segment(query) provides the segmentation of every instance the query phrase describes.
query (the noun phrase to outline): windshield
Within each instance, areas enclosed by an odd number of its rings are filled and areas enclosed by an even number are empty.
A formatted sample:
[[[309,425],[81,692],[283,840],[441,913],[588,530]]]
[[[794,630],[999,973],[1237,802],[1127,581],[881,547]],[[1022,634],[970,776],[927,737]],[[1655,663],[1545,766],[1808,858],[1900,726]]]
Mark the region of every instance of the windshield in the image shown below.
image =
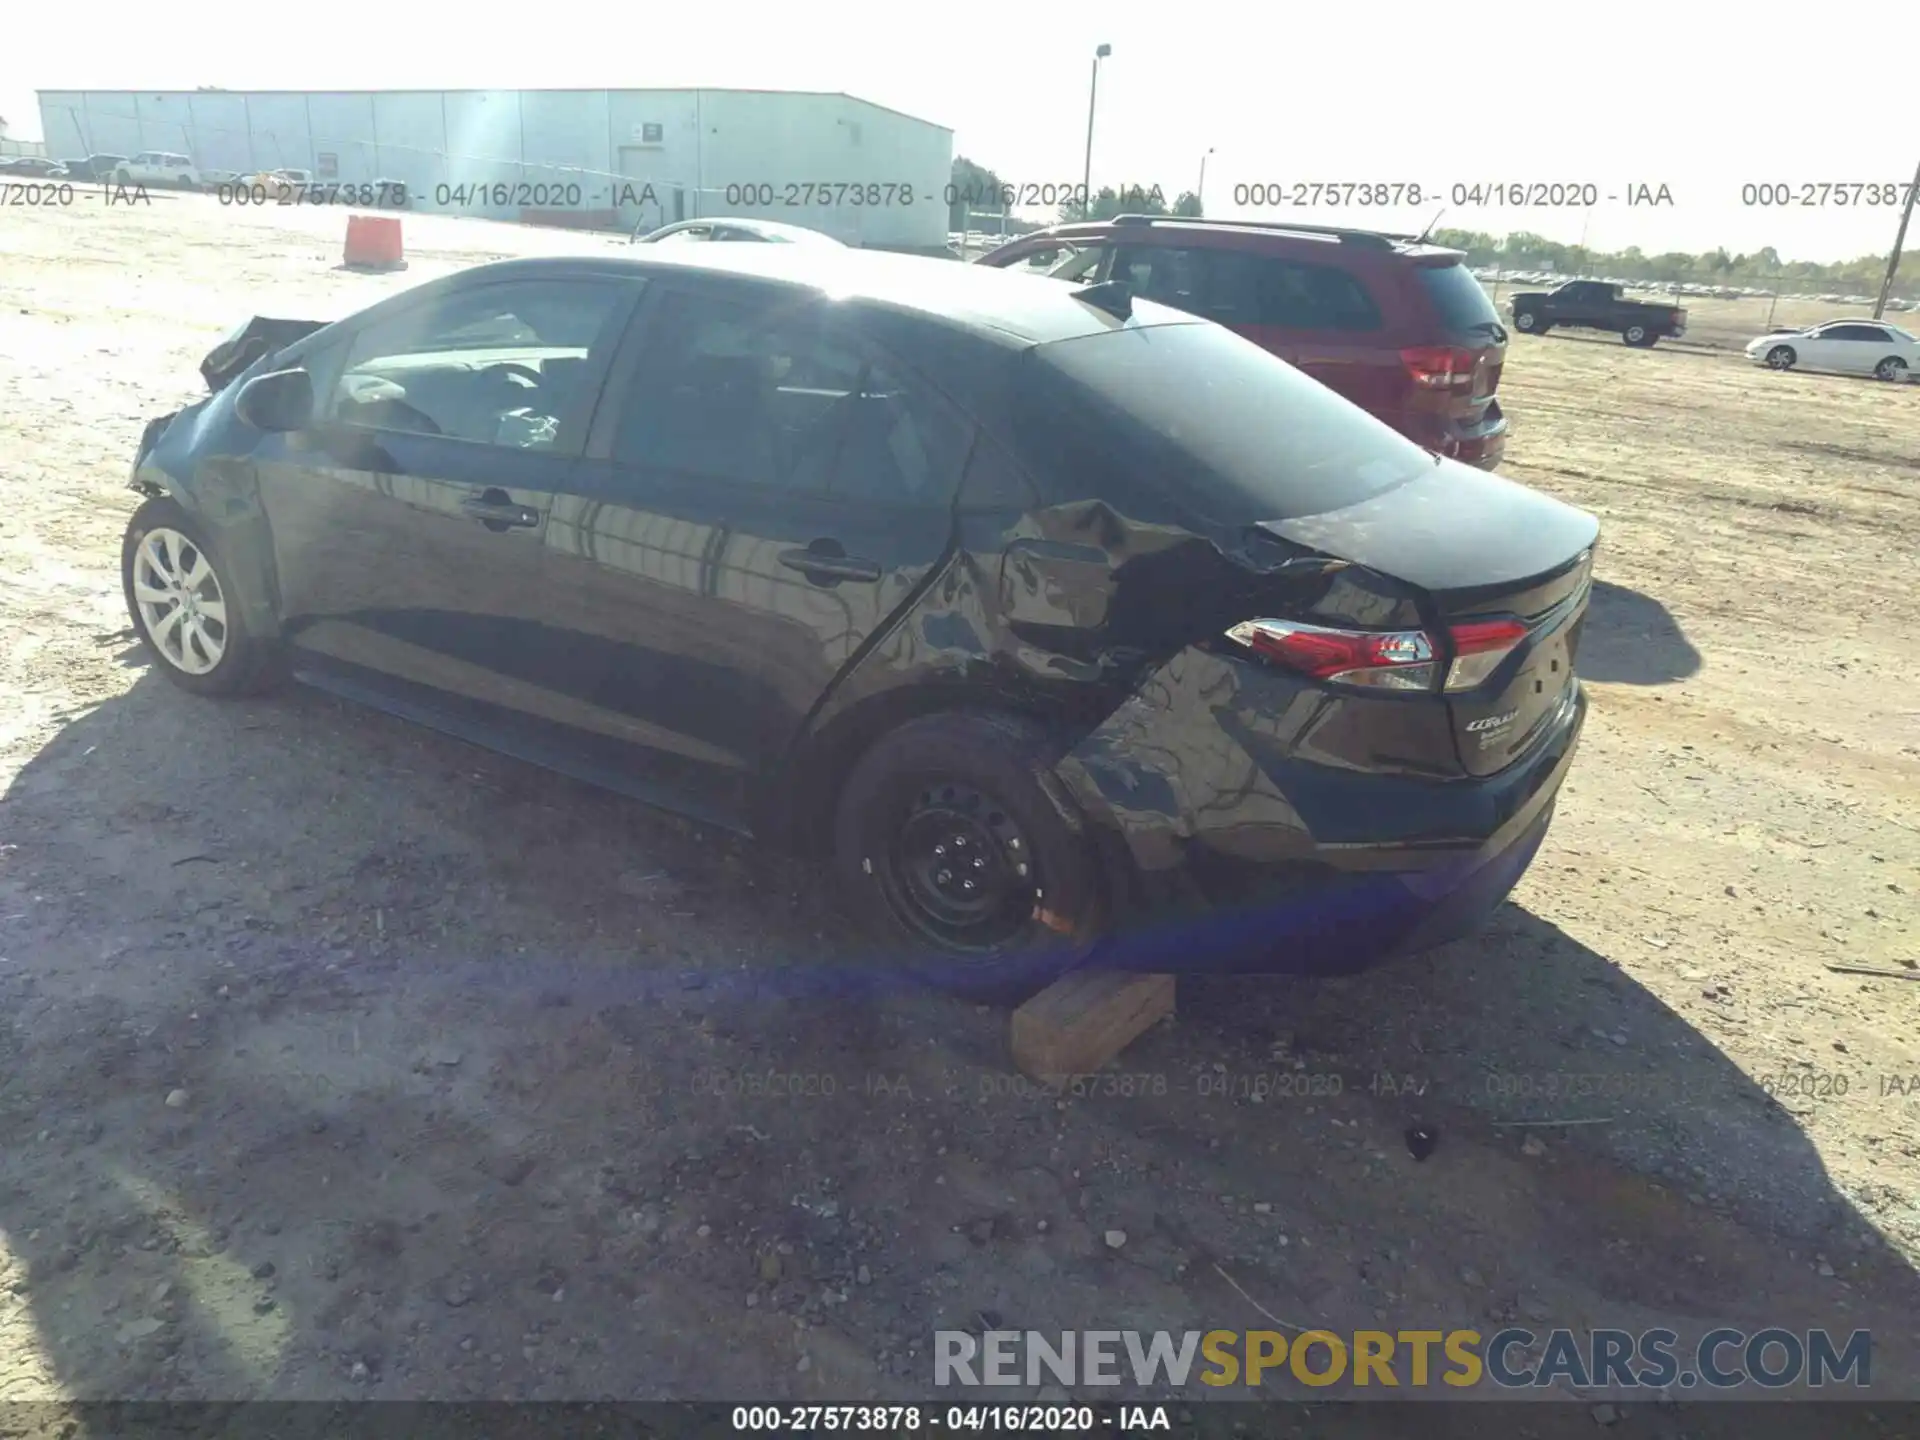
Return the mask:
[[[1405,482],[1434,463],[1430,454],[1293,367],[1222,327],[1209,324],[1172,324],[1114,330],[1036,348],[1015,402],[1015,425],[1023,450],[1049,474],[1063,499],[1115,492],[1172,501],[1214,522],[1228,525],[1305,516],[1356,504]]]

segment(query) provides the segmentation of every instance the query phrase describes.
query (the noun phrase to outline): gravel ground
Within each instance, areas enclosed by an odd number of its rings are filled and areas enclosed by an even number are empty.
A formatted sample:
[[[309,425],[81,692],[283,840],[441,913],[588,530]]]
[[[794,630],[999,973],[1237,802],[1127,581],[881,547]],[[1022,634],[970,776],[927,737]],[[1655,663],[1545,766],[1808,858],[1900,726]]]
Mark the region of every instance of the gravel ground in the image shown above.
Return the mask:
[[[846,995],[823,963],[857,945],[823,898],[823,874],[433,734],[302,691],[224,706],[193,700],[145,669],[126,627],[116,574],[127,468],[142,421],[195,396],[199,356],[249,313],[325,318],[490,256],[600,248],[606,240],[431,217],[407,219],[412,269],[377,278],[338,271],[340,214],[229,211],[202,197],[156,197],[150,208],[0,211],[0,1302],[0,1398],[924,1398],[934,1329],[1497,1326],[1871,1327],[1876,1393],[1920,1396],[1920,983],[1833,971],[1842,964],[1915,974],[1920,748],[1910,643],[1919,615],[1920,388],[1753,370],[1728,357],[1575,339],[1515,340],[1502,389],[1516,426],[1508,472],[1602,515],[1601,583],[1582,656],[1595,709],[1554,829],[1535,867],[1485,935],[1350,981],[1183,980],[1178,1018],[1132,1046],[1096,1095],[1045,1096],[1008,1072],[1005,1013],[920,994]],[[1423,1164],[1401,1139],[1416,1120],[1441,1136]]]

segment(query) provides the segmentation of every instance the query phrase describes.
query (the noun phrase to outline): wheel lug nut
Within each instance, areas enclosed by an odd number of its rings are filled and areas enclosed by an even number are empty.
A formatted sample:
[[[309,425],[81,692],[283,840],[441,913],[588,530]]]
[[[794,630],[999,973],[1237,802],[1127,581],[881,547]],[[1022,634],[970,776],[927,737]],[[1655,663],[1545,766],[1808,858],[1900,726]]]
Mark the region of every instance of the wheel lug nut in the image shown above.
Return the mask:
[[[934,852],[936,856],[943,856],[947,853],[944,845],[935,845]]]
[[[976,888],[973,881],[969,880],[963,882],[963,889],[967,892],[971,892]]]
[[[951,872],[943,869],[938,874],[936,878],[938,883],[944,885],[948,884],[952,881],[952,876]]]
[[[977,870],[983,869],[985,863],[983,858],[977,857],[972,860],[972,867]]]

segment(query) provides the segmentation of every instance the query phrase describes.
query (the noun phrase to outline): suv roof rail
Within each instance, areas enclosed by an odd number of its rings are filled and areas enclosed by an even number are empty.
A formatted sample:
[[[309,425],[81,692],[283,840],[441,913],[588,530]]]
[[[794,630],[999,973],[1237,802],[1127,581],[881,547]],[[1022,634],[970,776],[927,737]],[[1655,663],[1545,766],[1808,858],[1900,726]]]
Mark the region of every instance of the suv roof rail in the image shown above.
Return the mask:
[[[1181,224],[1215,226],[1334,237],[1346,244],[1378,249],[1392,249],[1397,243],[1417,241],[1417,236],[1340,227],[1265,221],[1137,214],[1122,214],[1113,217],[1113,223],[1130,225]]]

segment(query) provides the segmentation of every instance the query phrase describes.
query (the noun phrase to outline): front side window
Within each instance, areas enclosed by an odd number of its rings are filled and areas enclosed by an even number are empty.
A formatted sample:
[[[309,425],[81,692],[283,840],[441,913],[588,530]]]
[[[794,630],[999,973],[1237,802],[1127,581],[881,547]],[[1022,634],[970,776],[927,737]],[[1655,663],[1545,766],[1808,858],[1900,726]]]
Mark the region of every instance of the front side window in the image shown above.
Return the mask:
[[[520,449],[575,449],[589,399],[583,384],[592,363],[610,341],[610,322],[623,306],[620,286],[608,281],[510,281],[449,294],[365,327],[355,336],[327,412],[336,422],[375,429],[425,434]]]

